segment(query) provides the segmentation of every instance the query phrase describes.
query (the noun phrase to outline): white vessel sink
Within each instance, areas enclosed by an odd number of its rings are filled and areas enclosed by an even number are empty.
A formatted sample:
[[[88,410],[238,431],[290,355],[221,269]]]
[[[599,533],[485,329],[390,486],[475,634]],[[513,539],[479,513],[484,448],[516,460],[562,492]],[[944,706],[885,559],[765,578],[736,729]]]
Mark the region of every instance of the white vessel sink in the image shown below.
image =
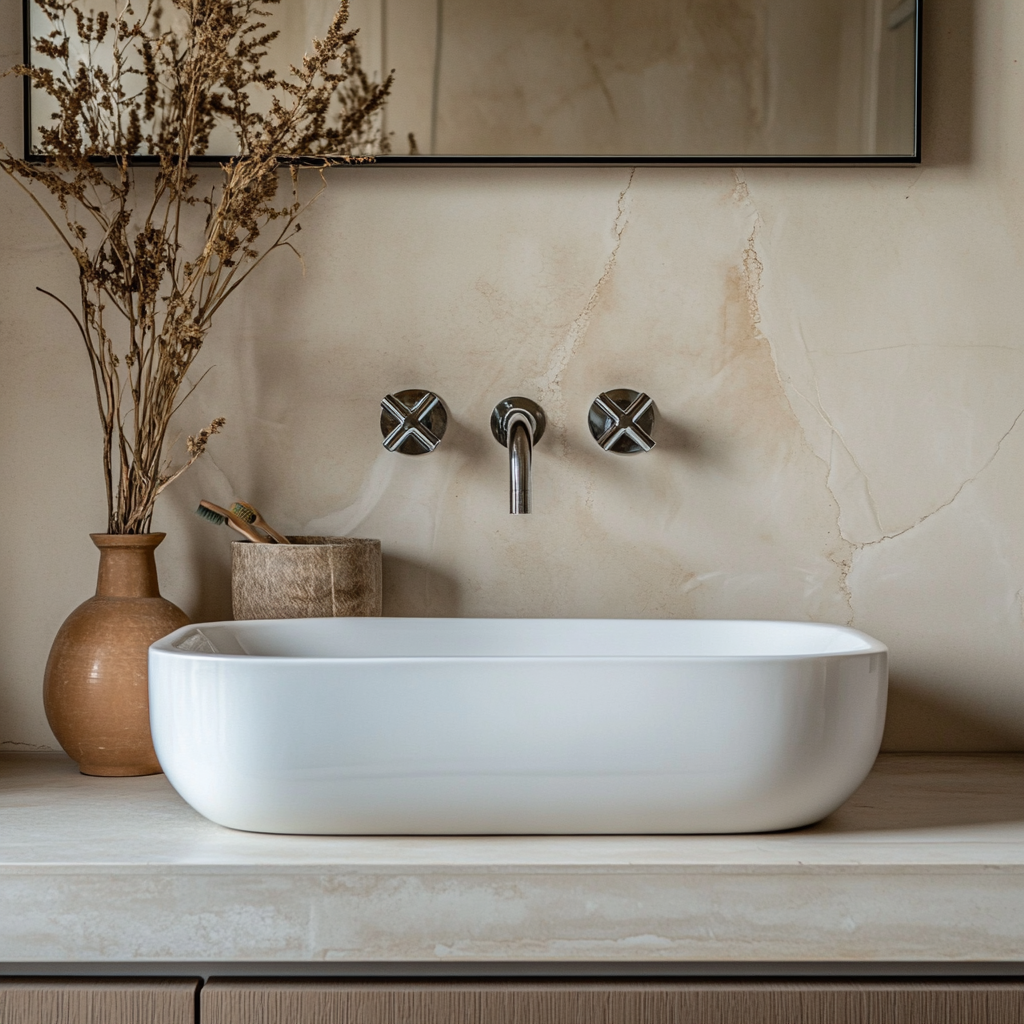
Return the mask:
[[[150,707],[155,748],[168,779],[185,800],[209,819],[232,828],[279,833],[354,834],[710,833],[780,830],[810,824],[835,810],[862,782],[878,753],[887,701],[887,648],[868,635],[840,626],[772,621],[337,618],[227,622],[183,627],[150,649]]]

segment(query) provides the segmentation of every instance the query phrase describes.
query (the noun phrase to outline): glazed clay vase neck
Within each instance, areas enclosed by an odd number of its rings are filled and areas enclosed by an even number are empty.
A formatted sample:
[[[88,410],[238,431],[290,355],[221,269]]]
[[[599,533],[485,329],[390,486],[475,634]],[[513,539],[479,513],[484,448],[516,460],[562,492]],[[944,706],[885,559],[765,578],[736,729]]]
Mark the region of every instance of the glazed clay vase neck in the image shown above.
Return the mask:
[[[106,776],[153,775],[161,771],[150,735],[148,689],[148,645],[190,621],[180,609],[160,596],[154,552],[166,534],[154,533],[138,535],[90,534],[100,553],[96,594],[73,611],[58,631],[47,663],[44,684],[44,704],[48,721],[61,746],[79,765],[82,774]]]

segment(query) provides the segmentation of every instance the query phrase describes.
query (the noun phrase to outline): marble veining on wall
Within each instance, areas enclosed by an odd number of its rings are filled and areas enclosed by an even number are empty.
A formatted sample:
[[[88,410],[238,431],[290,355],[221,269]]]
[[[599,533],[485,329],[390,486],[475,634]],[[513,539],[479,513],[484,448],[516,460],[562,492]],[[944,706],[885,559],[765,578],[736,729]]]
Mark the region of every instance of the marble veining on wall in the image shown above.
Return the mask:
[[[200,465],[169,492],[156,526],[169,532],[160,563],[164,592],[200,620],[228,615],[228,541],[191,515],[199,497],[251,500],[284,531],[379,536],[385,551],[385,614],[403,615],[709,616],[814,619],[853,624],[888,643],[893,656],[888,749],[1022,749],[1024,743],[1024,539],[1020,517],[1024,406],[1024,200],[1021,185],[1024,72],[1013,60],[1024,42],[1024,10],[992,0],[936,2],[924,167],[897,169],[339,169],[301,235],[304,260],[274,262],[221,321],[204,354],[212,371],[180,416],[183,432],[223,414],[229,423]],[[62,618],[93,588],[96,558],[84,533],[102,527],[99,454],[84,357],[61,313],[33,288],[74,289],[71,271],[10,184],[0,182],[0,305],[3,540],[0,549],[0,740],[6,749],[53,745],[38,697],[47,647]],[[487,420],[496,401],[514,393],[541,400],[550,424],[535,453],[534,514],[508,516],[506,452],[491,437]],[[452,416],[443,446],[427,459],[401,459],[382,450],[378,426],[380,396],[405,387],[429,387],[444,395]],[[619,385],[646,391],[658,402],[661,432],[653,454],[630,460],[601,452],[587,432],[586,411],[597,393]],[[0,106],[4,138],[21,113],[18,92],[7,82]],[[967,16],[972,18],[974,65],[952,42]],[[17,3],[2,0],[2,25],[15,25]]]

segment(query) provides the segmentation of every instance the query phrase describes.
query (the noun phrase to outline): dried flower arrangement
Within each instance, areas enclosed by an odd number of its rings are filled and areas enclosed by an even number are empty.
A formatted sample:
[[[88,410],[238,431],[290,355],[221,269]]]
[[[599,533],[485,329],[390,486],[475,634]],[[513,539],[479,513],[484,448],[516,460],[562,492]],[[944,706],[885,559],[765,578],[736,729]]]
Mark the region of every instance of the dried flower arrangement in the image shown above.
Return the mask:
[[[325,35],[286,77],[264,66],[268,45],[277,37],[265,21],[279,0],[170,0],[167,10],[155,0],[108,0],[109,10],[83,10],[80,0],[34,0],[50,22],[50,33],[32,40],[40,61],[13,69],[56,106],[50,124],[40,127],[43,163],[18,158],[0,142],[0,167],[25,190],[60,236],[78,267],[81,312],[48,291],[74,318],[88,352],[102,428],[109,534],[148,533],[157,496],[198,458],[225,422],[221,417],[187,439],[187,456],[177,464],[163,454],[171,417],[197,385],[186,378],[222,304],[272,251],[293,248],[301,214],[322,191],[324,181],[310,200],[300,201],[299,180],[303,168],[322,168],[328,156],[363,162],[388,148],[377,117],[393,81],[373,82],[362,69],[355,31],[347,29],[348,1],[343,0]],[[237,154],[218,169],[200,166],[214,130],[229,126]],[[277,195],[283,179],[291,185],[286,198]]]

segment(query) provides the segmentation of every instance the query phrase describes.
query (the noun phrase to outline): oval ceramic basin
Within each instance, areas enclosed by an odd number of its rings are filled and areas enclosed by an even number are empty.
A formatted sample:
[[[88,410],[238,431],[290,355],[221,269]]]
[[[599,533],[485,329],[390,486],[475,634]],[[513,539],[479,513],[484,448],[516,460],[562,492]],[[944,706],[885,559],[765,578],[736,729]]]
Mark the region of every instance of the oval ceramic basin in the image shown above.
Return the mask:
[[[168,779],[185,800],[209,819],[232,828],[279,833],[354,834],[721,833],[787,829],[815,822],[840,806],[862,782],[879,751],[887,694],[887,647],[861,632],[833,625],[768,621],[337,618],[227,622],[184,627],[150,648],[150,707],[155,748]]]

